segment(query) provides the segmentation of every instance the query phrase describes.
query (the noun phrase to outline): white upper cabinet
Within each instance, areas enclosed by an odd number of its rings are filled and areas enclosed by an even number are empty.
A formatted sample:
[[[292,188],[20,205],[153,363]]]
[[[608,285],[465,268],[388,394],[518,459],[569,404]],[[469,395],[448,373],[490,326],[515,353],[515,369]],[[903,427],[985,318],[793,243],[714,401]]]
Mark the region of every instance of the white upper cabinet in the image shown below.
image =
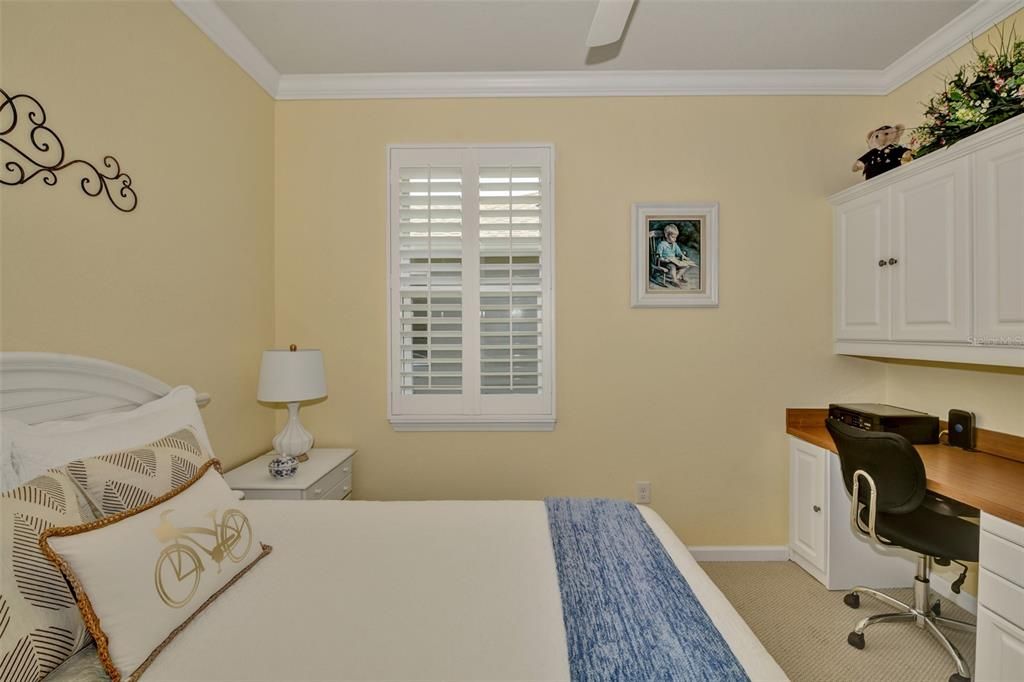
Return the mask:
[[[835,213],[835,318],[837,339],[867,339],[888,338],[890,325],[890,309],[889,278],[885,269],[885,263],[889,256],[889,198],[887,192],[862,198],[837,207]]]
[[[981,149],[974,155],[974,241],[976,270],[975,277],[975,335],[979,344],[994,345],[1024,338],[1024,210],[1024,135],[1019,135],[999,145]]]
[[[970,273],[969,158],[961,158],[898,182],[891,187],[892,229],[887,263],[892,284],[893,322],[892,338],[897,340],[966,342],[970,334]]]
[[[1020,116],[881,176],[855,186],[829,198],[834,207],[834,314],[835,352],[845,354],[1024,367],[1024,116]]]

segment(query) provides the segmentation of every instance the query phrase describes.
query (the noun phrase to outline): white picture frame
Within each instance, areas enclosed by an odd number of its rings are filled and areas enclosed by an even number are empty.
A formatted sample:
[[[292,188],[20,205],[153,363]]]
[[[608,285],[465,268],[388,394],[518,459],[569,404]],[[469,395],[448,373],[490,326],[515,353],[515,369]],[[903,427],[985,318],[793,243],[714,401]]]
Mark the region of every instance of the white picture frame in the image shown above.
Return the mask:
[[[631,251],[632,307],[717,307],[719,303],[718,270],[718,224],[719,206],[717,202],[693,203],[637,203],[633,205],[632,244]]]

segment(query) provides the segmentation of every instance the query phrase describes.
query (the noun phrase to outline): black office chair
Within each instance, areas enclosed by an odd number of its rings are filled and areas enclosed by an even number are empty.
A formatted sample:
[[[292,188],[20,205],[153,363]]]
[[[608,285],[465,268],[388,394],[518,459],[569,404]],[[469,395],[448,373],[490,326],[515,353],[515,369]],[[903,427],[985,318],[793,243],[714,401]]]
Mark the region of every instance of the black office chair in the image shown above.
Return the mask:
[[[864,630],[871,624],[897,620],[913,620],[918,627],[926,629],[940,642],[956,663],[957,671],[949,678],[950,682],[969,682],[971,675],[966,660],[938,627],[943,625],[956,629],[975,631],[973,624],[941,616],[938,601],[932,602],[929,580],[933,560],[940,565],[956,562],[965,569],[953,587],[956,592],[966,575],[966,568],[961,561],[978,561],[979,527],[959,516],[977,516],[977,509],[930,494],[926,489],[925,471],[920,455],[906,438],[892,433],[863,431],[829,418],[826,425],[836,445],[846,489],[851,495],[851,524],[860,532],[881,545],[902,547],[918,554],[913,604],[907,604],[874,589],[858,586],[843,598],[850,608],[859,608],[861,594],[869,595],[895,608],[896,612],[870,616],[861,620],[848,637],[848,643],[861,650],[865,647]]]

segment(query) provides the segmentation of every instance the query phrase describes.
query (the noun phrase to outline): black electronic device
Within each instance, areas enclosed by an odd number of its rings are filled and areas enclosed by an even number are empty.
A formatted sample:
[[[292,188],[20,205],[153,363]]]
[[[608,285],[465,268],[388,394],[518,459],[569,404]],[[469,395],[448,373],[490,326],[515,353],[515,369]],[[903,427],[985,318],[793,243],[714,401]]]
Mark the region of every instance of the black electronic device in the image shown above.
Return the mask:
[[[881,404],[854,403],[850,404],[829,404],[829,416],[845,424],[868,431],[890,432],[902,435],[914,444],[931,444],[938,443],[939,427],[938,417],[922,412]]]
[[[975,424],[975,416],[972,412],[956,409],[950,409],[948,417],[948,445],[970,450],[974,449],[976,443],[975,434],[976,429]]]

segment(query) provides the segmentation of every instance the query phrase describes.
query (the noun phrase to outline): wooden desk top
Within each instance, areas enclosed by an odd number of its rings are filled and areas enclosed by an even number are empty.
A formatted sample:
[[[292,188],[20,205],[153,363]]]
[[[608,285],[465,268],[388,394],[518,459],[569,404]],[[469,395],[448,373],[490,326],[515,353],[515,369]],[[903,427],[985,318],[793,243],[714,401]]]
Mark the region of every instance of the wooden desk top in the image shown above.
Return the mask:
[[[939,444],[935,445],[915,445],[925,465],[928,488],[934,492],[968,504],[996,516],[1020,525],[1024,525],[1024,462],[987,453],[971,451]],[[835,453],[836,447],[824,424],[828,411],[824,409],[787,409],[786,433]]]

